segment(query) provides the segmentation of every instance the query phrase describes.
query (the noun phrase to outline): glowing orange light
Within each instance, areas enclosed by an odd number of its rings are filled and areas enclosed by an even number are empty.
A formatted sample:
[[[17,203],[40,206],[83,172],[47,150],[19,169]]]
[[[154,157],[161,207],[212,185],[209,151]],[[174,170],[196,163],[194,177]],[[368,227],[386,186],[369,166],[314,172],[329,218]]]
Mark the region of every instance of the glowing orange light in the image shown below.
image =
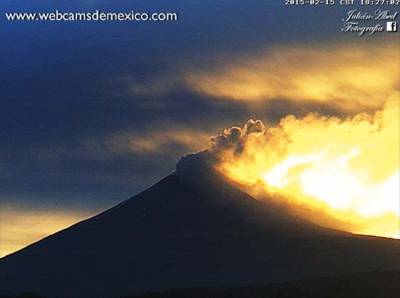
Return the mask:
[[[360,114],[348,119],[311,115],[301,118],[289,116],[281,120],[278,126],[267,129],[264,133],[246,136],[243,149],[239,154],[227,150],[222,153],[220,163],[217,167],[220,171],[232,179],[247,186],[258,185],[260,181],[264,184],[265,192],[272,195],[277,194],[288,198],[293,207],[304,204],[323,212],[333,218],[350,224],[349,231],[359,233],[400,238],[400,123],[400,94],[395,94],[387,102],[383,109],[372,114]],[[319,222],[318,217],[314,221]]]

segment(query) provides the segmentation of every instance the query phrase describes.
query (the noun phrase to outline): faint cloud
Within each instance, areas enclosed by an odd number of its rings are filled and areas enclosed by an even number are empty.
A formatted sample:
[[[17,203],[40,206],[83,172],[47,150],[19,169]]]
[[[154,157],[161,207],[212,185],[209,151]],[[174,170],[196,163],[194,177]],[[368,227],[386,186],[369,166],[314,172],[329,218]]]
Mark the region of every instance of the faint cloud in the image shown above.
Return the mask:
[[[169,93],[181,88],[215,99],[235,101],[250,106],[258,106],[263,103],[279,100],[291,101],[296,104],[316,104],[349,112],[358,112],[367,109],[374,109],[382,107],[387,97],[399,88],[398,74],[400,70],[400,50],[399,45],[388,42],[373,45],[360,42],[356,44],[289,45],[273,46],[257,52],[239,56],[220,56],[212,61],[203,61],[201,65],[186,63],[185,67],[179,67],[172,72],[167,72],[162,76],[141,82],[136,80],[130,83],[131,91],[137,95],[160,95]]]
[[[204,149],[209,146],[210,134],[204,131],[188,128],[182,128],[176,127],[172,128],[155,130],[143,134],[139,134],[135,132],[126,132],[114,135],[109,138],[108,144],[112,151],[118,153],[152,154],[164,154],[176,147],[182,147],[186,150],[196,151]]]
[[[181,87],[182,83],[182,79],[178,76],[169,76],[165,77],[151,78],[153,79],[143,81],[134,77],[126,78],[124,79],[129,82],[129,86],[130,92],[135,95],[142,96],[155,96],[160,95],[171,92]]]
[[[345,110],[359,110],[370,107],[376,108],[381,107],[387,97],[399,88],[398,76],[400,64],[399,46],[392,44],[385,44],[377,46],[369,46],[364,44],[356,46],[352,45],[308,46],[273,47],[259,54],[246,56],[235,60],[227,61],[210,69],[198,71],[188,71],[185,76],[186,83],[194,91],[216,98],[221,98],[250,103],[281,98],[297,102],[314,102],[337,106]]]

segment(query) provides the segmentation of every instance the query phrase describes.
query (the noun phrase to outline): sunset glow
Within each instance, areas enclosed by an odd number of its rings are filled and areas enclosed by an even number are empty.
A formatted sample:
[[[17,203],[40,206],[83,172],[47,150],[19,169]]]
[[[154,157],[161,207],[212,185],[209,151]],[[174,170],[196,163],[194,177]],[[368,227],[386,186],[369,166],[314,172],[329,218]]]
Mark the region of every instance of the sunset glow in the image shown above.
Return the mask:
[[[57,210],[39,210],[30,206],[26,207],[14,206],[2,206],[0,213],[1,218],[0,235],[0,257],[3,257],[45,237],[80,221],[88,217],[90,213],[71,211],[70,212]]]
[[[300,206],[311,208],[313,214],[311,219],[308,214],[300,214],[317,223],[335,227],[335,223],[328,221],[326,217],[345,223],[346,229],[350,232],[399,238],[400,184],[399,137],[400,101],[399,94],[397,93],[389,98],[381,110],[370,114],[364,113],[348,118],[324,117],[312,114],[302,118],[287,116],[275,127],[267,128],[262,132],[252,133],[242,137],[242,149],[239,153],[229,149],[222,151],[218,169],[232,179],[248,187],[255,186],[253,196],[260,198],[269,197],[278,198],[291,205],[293,210],[301,209]],[[261,195],[259,188],[260,182],[264,186]],[[322,221],[319,211],[325,217]]]

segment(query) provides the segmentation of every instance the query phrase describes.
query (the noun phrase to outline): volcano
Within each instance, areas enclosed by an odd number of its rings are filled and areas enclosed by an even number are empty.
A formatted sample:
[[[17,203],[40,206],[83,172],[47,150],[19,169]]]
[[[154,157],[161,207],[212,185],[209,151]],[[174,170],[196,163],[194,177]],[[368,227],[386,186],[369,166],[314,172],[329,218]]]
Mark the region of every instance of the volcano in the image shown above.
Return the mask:
[[[264,202],[255,199],[235,187],[206,164],[200,154],[185,157],[178,163],[176,171],[145,191],[100,214],[52,235],[0,260],[0,294],[12,294],[24,292],[33,292],[46,297],[121,297],[153,291],[184,288],[233,287],[260,285],[359,272],[382,270],[400,270],[400,240],[357,235],[325,228],[285,213]]]

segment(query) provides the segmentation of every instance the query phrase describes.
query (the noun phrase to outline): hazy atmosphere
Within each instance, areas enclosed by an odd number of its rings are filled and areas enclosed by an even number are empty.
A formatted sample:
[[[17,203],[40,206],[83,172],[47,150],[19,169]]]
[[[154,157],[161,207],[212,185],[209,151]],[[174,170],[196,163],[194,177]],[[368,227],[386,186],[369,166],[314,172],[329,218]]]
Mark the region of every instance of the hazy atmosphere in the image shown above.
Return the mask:
[[[112,206],[145,189],[173,171],[178,160],[186,154],[220,145],[217,168],[233,180],[248,186],[262,179],[275,193],[288,197],[302,187],[300,202],[313,197],[313,206],[322,202],[337,219],[357,214],[349,231],[393,237],[399,237],[399,208],[398,197],[399,157],[398,118],[400,50],[399,34],[381,34],[360,37],[355,34],[340,32],[341,20],[348,9],[344,7],[284,7],[281,1],[111,1],[92,0],[78,1],[14,1],[2,0],[1,11],[50,11],[57,9],[71,11],[124,11],[135,10],[175,12],[179,17],[176,22],[151,23],[129,22],[7,22],[3,17],[0,28],[1,46],[0,173],[0,257],[8,254],[30,243]],[[365,192],[337,194],[349,199],[337,205],[316,189],[308,190],[306,179],[321,178],[320,186],[333,177],[321,177],[320,171],[329,172],[333,164],[353,157],[357,156],[349,165],[344,162],[341,174],[346,180],[331,184],[332,191],[353,182]],[[273,137],[266,140],[261,136],[241,141],[241,155],[232,155],[235,131],[223,131],[232,127],[243,127],[249,119],[261,120],[263,128],[256,132]],[[319,166],[301,172],[290,172],[291,167],[317,161]],[[384,207],[370,197],[371,193],[383,195]],[[283,133],[289,138],[290,145],[277,143]],[[312,143],[301,131],[314,135]],[[383,227],[376,227],[377,216]],[[314,154],[329,150],[324,156]],[[295,157],[282,156],[283,151]],[[371,209],[364,208],[366,199]]]

